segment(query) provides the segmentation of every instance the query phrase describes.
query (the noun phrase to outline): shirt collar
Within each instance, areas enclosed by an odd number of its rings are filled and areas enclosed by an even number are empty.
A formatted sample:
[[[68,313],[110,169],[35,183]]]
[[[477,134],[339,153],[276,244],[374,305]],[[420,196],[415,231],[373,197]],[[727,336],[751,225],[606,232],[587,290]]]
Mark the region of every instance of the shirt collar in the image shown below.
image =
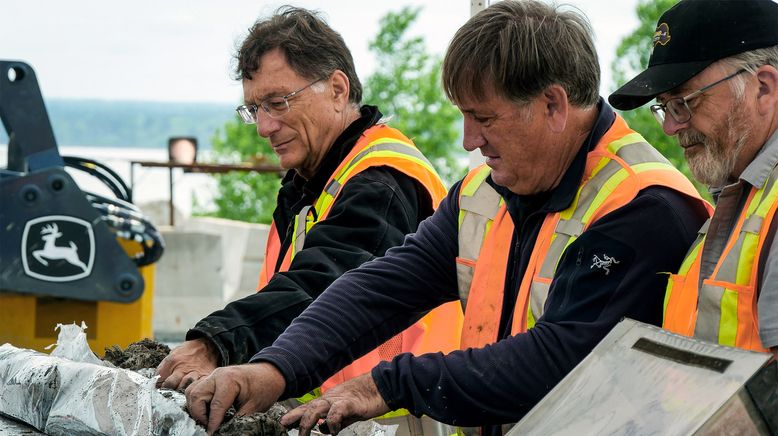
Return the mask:
[[[771,173],[778,163],[778,130],[771,135],[771,136],[763,146],[754,159],[746,168],[741,175],[740,179],[759,189],[763,188]]]

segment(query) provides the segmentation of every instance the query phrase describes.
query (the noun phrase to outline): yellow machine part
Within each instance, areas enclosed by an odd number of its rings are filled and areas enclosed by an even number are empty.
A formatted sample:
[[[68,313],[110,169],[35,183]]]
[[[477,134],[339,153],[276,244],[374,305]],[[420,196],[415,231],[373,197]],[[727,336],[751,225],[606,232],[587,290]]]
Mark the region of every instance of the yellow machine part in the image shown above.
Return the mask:
[[[57,336],[56,325],[85,322],[88,327],[86,331],[89,347],[102,357],[105,348],[115,345],[125,348],[130,344],[144,338],[152,338],[153,292],[155,265],[151,264],[140,268],[145,287],[141,297],[132,303],[121,303],[101,301],[84,301],[69,299],[0,292],[0,344],[9,343],[17,347],[33,349],[46,353],[44,348],[56,342]],[[127,253],[131,256],[142,249],[136,242],[117,239]]]

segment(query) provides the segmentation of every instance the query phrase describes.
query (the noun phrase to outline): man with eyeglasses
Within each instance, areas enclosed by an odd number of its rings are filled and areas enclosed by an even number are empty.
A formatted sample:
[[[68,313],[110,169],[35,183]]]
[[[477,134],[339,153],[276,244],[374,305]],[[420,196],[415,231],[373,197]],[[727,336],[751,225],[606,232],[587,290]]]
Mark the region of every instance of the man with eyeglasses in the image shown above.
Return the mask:
[[[710,186],[716,205],[715,214],[701,229],[679,272],[670,277],[666,295],[663,326],[674,332],[723,345],[778,354],[778,246],[775,242],[776,220],[774,216],[778,203],[778,81],[778,4],[770,0],[743,0],[717,1],[683,0],[662,15],[653,38],[654,47],[647,69],[612,94],[609,99],[614,107],[625,110],[636,108],[656,97],[657,103],[649,107],[667,135],[676,136],[695,178]]]
[[[340,35],[313,13],[301,8],[285,7],[269,18],[257,21],[237,52],[237,76],[242,80],[245,103],[236,109],[244,123],[255,124],[259,135],[268,139],[283,168],[290,169],[281,182],[257,293],[234,302],[198,322],[186,335],[187,342],[177,348],[159,365],[160,386],[181,389],[220,366],[244,363],[264,347],[269,346],[288,325],[339,276],[365,262],[383,255],[388,248],[401,244],[406,234],[414,232],[421,221],[431,214],[447,191],[430,163],[404,134],[380,122],[383,114],[374,106],[360,105],[362,90],[350,53]],[[322,390],[369,370],[377,363],[405,350],[416,353],[451,350],[458,347],[462,313],[456,302],[430,312],[410,328],[384,343],[325,382]],[[431,329],[439,322],[443,323],[432,336]]]
[[[599,66],[588,21],[577,10],[534,0],[507,0],[495,3],[471,18],[454,36],[444,58],[442,75],[445,92],[464,114],[463,148],[481,153],[487,160],[454,186],[438,208],[402,246],[339,277],[275,342],[252,358],[251,364],[220,368],[186,389],[189,414],[212,429],[223,420],[225,409],[234,403],[240,414],[267,408],[276,399],[300,394],[381,340],[406,327],[425,311],[452,300],[466,309],[460,350],[416,356],[405,353],[376,366],[369,374],[351,379],[284,416],[282,424],[299,424],[303,436],[322,418],[333,433],[351,422],[399,409],[457,426],[483,426],[481,435],[501,435],[503,426],[517,421],[585,357],[598,342],[625,316],[659,326],[668,271],[677,269],[708,212],[692,183],[624,122],[599,95]]]

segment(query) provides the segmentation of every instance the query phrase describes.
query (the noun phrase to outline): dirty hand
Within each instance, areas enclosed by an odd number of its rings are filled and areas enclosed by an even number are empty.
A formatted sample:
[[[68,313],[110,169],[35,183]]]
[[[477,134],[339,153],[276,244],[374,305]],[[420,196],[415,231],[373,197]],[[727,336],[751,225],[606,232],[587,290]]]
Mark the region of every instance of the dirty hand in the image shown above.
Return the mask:
[[[343,383],[329,390],[321,397],[296,408],[283,416],[280,422],[286,427],[293,427],[299,422],[299,436],[308,436],[313,426],[321,419],[325,419],[324,424],[319,428],[322,432],[336,434],[344,428],[356,421],[361,421],[380,416],[391,410],[379,393],[370,372]]]
[[[207,377],[197,380],[185,390],[188,412],[195,421],[205,426],[209,434],[213,434],[223,422],[227,410],[233,405],[237,411],[236,415],[241,416],[267,410],[280,396],[285,388],[285,380],[279,370],[271,364],[262,362],[217,368]]]
[[[218,365],[218,352],[213,344],[206,339],[202,338],[188,341],[177,347],[163,360],[157,368],[157,372],[160,377],[157,382],[157,387],[173,389],[182,391],[188,387],[191,383],[200,378],[209,375]]]

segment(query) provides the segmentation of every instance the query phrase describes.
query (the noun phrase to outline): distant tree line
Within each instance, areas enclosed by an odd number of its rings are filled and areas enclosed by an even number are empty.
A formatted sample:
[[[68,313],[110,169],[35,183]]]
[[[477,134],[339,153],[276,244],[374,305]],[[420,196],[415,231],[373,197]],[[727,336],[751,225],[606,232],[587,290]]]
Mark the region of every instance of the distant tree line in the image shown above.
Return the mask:
[[[198,138],[200,149],[210,149],[215,131],[232,119],[234,112],[234,105],[213,103],[171,103],[140,101],[115,101],[64,99],[50,99],[45,102],[57,143],[61,145],[108,147],[132,147],[155,148],[167,147],[168,138],[172,136],[192,136]],[[0,124],[0,143],[7,143],[8,139],[7,133]]]

